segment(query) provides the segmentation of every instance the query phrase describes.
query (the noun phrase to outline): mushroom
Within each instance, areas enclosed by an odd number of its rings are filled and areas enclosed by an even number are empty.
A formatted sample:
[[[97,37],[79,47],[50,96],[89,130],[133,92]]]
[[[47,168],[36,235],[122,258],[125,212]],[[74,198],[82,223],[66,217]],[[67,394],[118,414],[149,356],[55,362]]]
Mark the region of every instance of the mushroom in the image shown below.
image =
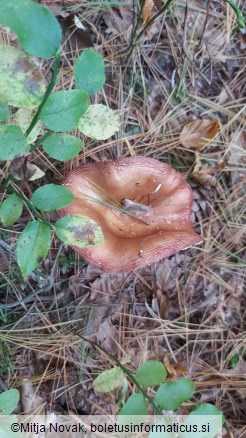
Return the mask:
[[[87,261],[107,272],[125,272],[146,266],[162,258],[170,256],[183,249],[203,241],[202,237],[195,232],[190,221],[192,198],[192,192],[183,175],[166,164],[151,158],[139,156],[112,161],[100,162],[85,164],[70,172],[63,184],[76,196],[73,202],[58,212],[59,216],[75,214],[89,217],[101,227],[105,241],[98,245],[72,248]]]

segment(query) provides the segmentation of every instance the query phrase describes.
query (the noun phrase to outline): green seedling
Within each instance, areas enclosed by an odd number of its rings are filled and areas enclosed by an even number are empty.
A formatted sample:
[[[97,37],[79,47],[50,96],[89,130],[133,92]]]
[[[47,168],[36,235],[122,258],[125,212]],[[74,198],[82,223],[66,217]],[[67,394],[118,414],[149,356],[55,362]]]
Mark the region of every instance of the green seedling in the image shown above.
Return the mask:
[[[47,156],[59,161],[67,161],[77,156],[83,149],[84,143],[80,137],[66,133],[75,129],[88,137],[103,140],[109,138],[119,130],[120,119],[116,112],[104,105],[92,105],[89,98],[101,89],[105,82],[105,64],[101,54],[90,48],[84,49],[75,62],[74,67],[74,88],[70,90],[53,91],[57,81],[60,63],[61,29],[58,21],[48,8],[31,0],[8,0],[0,0],[0,25],[7,26],[17,35],[20,49],[7,45],[0,45],[1,64],[0,69],[0,161],[8,161],[9,174],[0,189],[5,190],[6,198],[0,206],[0,220],[5,227],[13,226],[19,219],[24,208],[29,210],[32,218],[17,239],[17,262],[23,276],[29,275],[47,255],[54,234],[67,244],[82,245],[79,236],[84,235],[83,246],[94,244],[103,238],[100,226],[95,228],[95,243],[84,234],[90,220],[90,228],[95,226],[90,219],[73,215],[52,224],[43,213],[63,208],[74,200],[73,194],[66,188],[55,184],[40,185],[30,198],[24,195],[16,179],[27,181],[41,178],[45,174],[42,170],[30,163],[34,151],[41,147]],[[44,75],[32,58],[53,58],[51,82],[46,86]],[[109,208],[113,208],[110,203]]]

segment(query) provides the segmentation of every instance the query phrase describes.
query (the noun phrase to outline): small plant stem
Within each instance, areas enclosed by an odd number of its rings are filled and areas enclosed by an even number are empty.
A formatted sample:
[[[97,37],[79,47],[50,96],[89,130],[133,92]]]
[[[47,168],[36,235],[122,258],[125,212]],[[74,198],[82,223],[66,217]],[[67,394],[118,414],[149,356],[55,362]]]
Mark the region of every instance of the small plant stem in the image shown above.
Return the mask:
[[[127,56],[127,60],[128,62],[130,58],[138,40],[144,33],[153,23],[157,18],[165,12],[173,0],[167,0],[165,4],[163,6],[148,22],[139,33],[138,35],[135,35],[134,39],[131,40],[131,45],[130,43],[129,51]],[[141,10],[139,15],[140,17],[141,19]]]
[[[110,353],[103,347],[96,342],[88,339],[79,333],[75,330],[74,329],[74,333],[83,340],[89,343],[93,346],[106,354],[113,362],[117,364],[127,376],[131,382],[135,384],[138,389],[142,394],[149,402],[153,407],[155,411],[158,415],[162,415],[162,411],[161,410],[155,402],[147,393],[138,382],[137,380],[132,374],[115,356]]]
[[[226,0],[224,1],[230,5],[230,6],[234,11],[236,15],[237,19],[237,23],[239,27],[239,28],[244,29],[246,26],[244,16],[242,12],[236,4],[231,0]]]
[[[57,52],[54,57],[54,62],[52,68],[53,71],[52,74],[51,80],[47,88],[41,103],[30,125],[25,133],[25,136],[28,137],[28,136],[31,132],[37,123],[39,119],[40,114],[49,96],[57,81],[58,74],[59,70],[60,55],[60,51],[57,51]]]
[[[0,191],[5,190],[8,186],[10,183],[11,179],[12,179],[10,175],[9,175],[0,186]]]
[[[36,141],[34,145],[30,148],[30,152],[32,152],[43,143],[45,139],[51,135],[52,131],[48,130],[40,139]]]
[[[39,211],[35,208],[30,200],[24,196],[17,190],[14,188],[12,184],[11,185],[11,191],[14,193],[23,200],[28,207],[34,214],[38,219],[39,220],[47,225],[53,230],[55,230],[55,226],[45,219]]]
[[[137,22],[131,34],[131,39],[130,44],[128,50],[129,53],[127,58],[128,60],[131,55],[133,46],[134,46],[136,40],[136,36],[137,32],[142,16],[143,11],[146,1],[147,0],[142,0],[140,10],[138,16]]]

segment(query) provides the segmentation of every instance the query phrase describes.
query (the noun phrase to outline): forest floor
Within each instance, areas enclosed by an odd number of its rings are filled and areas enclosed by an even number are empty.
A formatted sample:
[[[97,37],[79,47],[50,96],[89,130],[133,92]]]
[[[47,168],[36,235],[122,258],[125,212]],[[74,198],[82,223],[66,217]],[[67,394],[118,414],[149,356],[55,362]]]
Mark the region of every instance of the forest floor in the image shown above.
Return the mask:
[[[16,303],[14,308],[0,310],[0,360],[1,390],[15,386],[33,393],[32,406],[42,405],[46,412],[89,414],[118,413],[121,390],[104,394],[93,391],[92,382],[101,372],[115,365],[104,352],[81,340],[77,332],[97,342],[121,361],[134,373],[139,364],[152,358],[166,363],[170,380],[185,376],[196,383],[196,392],[192,401],[184,405],[183,414],[200,402],[211,403],[223,411],[226,419],[222,436],[240,438],[245,436],[246,388],[246,366],[245,271],[246,249],[245,231],[246,145],[245,114],[246,92],[245,34],[238,30],[235,13],[225,1],[174,0],[166,12],[159,16],[137,40],[130,57],[126,58],[136,27],[138,36],[143,28],[143,16],[137,25],[140,4],[134,0],[119,2],[106,1],[42,0],[56,15],[63,27],[62,65],[57,89],[73,88],[72,75],[74,61],[85,47],[92,46],[103,55],[106,65],[106,85],[92,100],[97,103],[103,103],[117,110],[121,119],[121,131],[108,141],[85,140],[85,148],[77,158],[64,164],[48,158],[38,149],[34,160],[45,172],[44,182],[61,184],[68,172],[84,162],[108,160],[137,155],[148,156],[169,164],[185,176],[193,190],[192,222],[197,232],[203,236],[204,242],[144,268],[129,273],[109,274],[88,264],[55,238],[48,257],[40,268],[53,285],[27,303],[20,303],[21,299],[38,289],[37,279],[30,277],[23,279],[13,259],[2,248],[0,253],[1,285],[1,302]],[[204,179],[196,181],[192,175],[197,162],[197,149],[183,146],[178,138],[183,126],[197,119],[210,119],[219,122],[219,133],[199,152]],[[1,238],[14,248],[16,238],[30,219],[24,216],[11,230],[1,229]],[[151,11],[155,15],[163,6],[163,0],[156,0]],[[41,66],[49,79],[51,65],[44,60]],[[207,170],[219,164],[213,176]],[[242,9],[244,0],[237,0],[237,4]],[[6,32],[2,31],[1,39],[6,42]],[[34,182],[29,185],[33,191],[38,183]],[[131,385],[128,389],[130,395],[135,387]]]

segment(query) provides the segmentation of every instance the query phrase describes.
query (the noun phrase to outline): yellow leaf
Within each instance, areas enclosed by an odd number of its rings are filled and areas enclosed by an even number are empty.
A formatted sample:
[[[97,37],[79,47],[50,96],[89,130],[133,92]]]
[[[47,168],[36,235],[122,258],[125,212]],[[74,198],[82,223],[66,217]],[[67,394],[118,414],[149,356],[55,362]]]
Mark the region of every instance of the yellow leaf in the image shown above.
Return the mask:
[[[166,369],[167,369],[168,373],[169,378],[170,377],[174,377],[176,375],[176,371],[172,364],[170,362],[168,356],[165,356],[163,361]]]
[[[143,23],[144,25],[148,23],[151,19],[153,17],[154,1],[152,0],[146,0],[142,11],[142,17]]]
[[[218,131],[219,126],[218,122],[214,120],[204,119],[199,119],[201,120],[196,120],[184,126],[180,134],[180,140],[181,144],[187,148],[201,148],[206,145],[214,138]]]

